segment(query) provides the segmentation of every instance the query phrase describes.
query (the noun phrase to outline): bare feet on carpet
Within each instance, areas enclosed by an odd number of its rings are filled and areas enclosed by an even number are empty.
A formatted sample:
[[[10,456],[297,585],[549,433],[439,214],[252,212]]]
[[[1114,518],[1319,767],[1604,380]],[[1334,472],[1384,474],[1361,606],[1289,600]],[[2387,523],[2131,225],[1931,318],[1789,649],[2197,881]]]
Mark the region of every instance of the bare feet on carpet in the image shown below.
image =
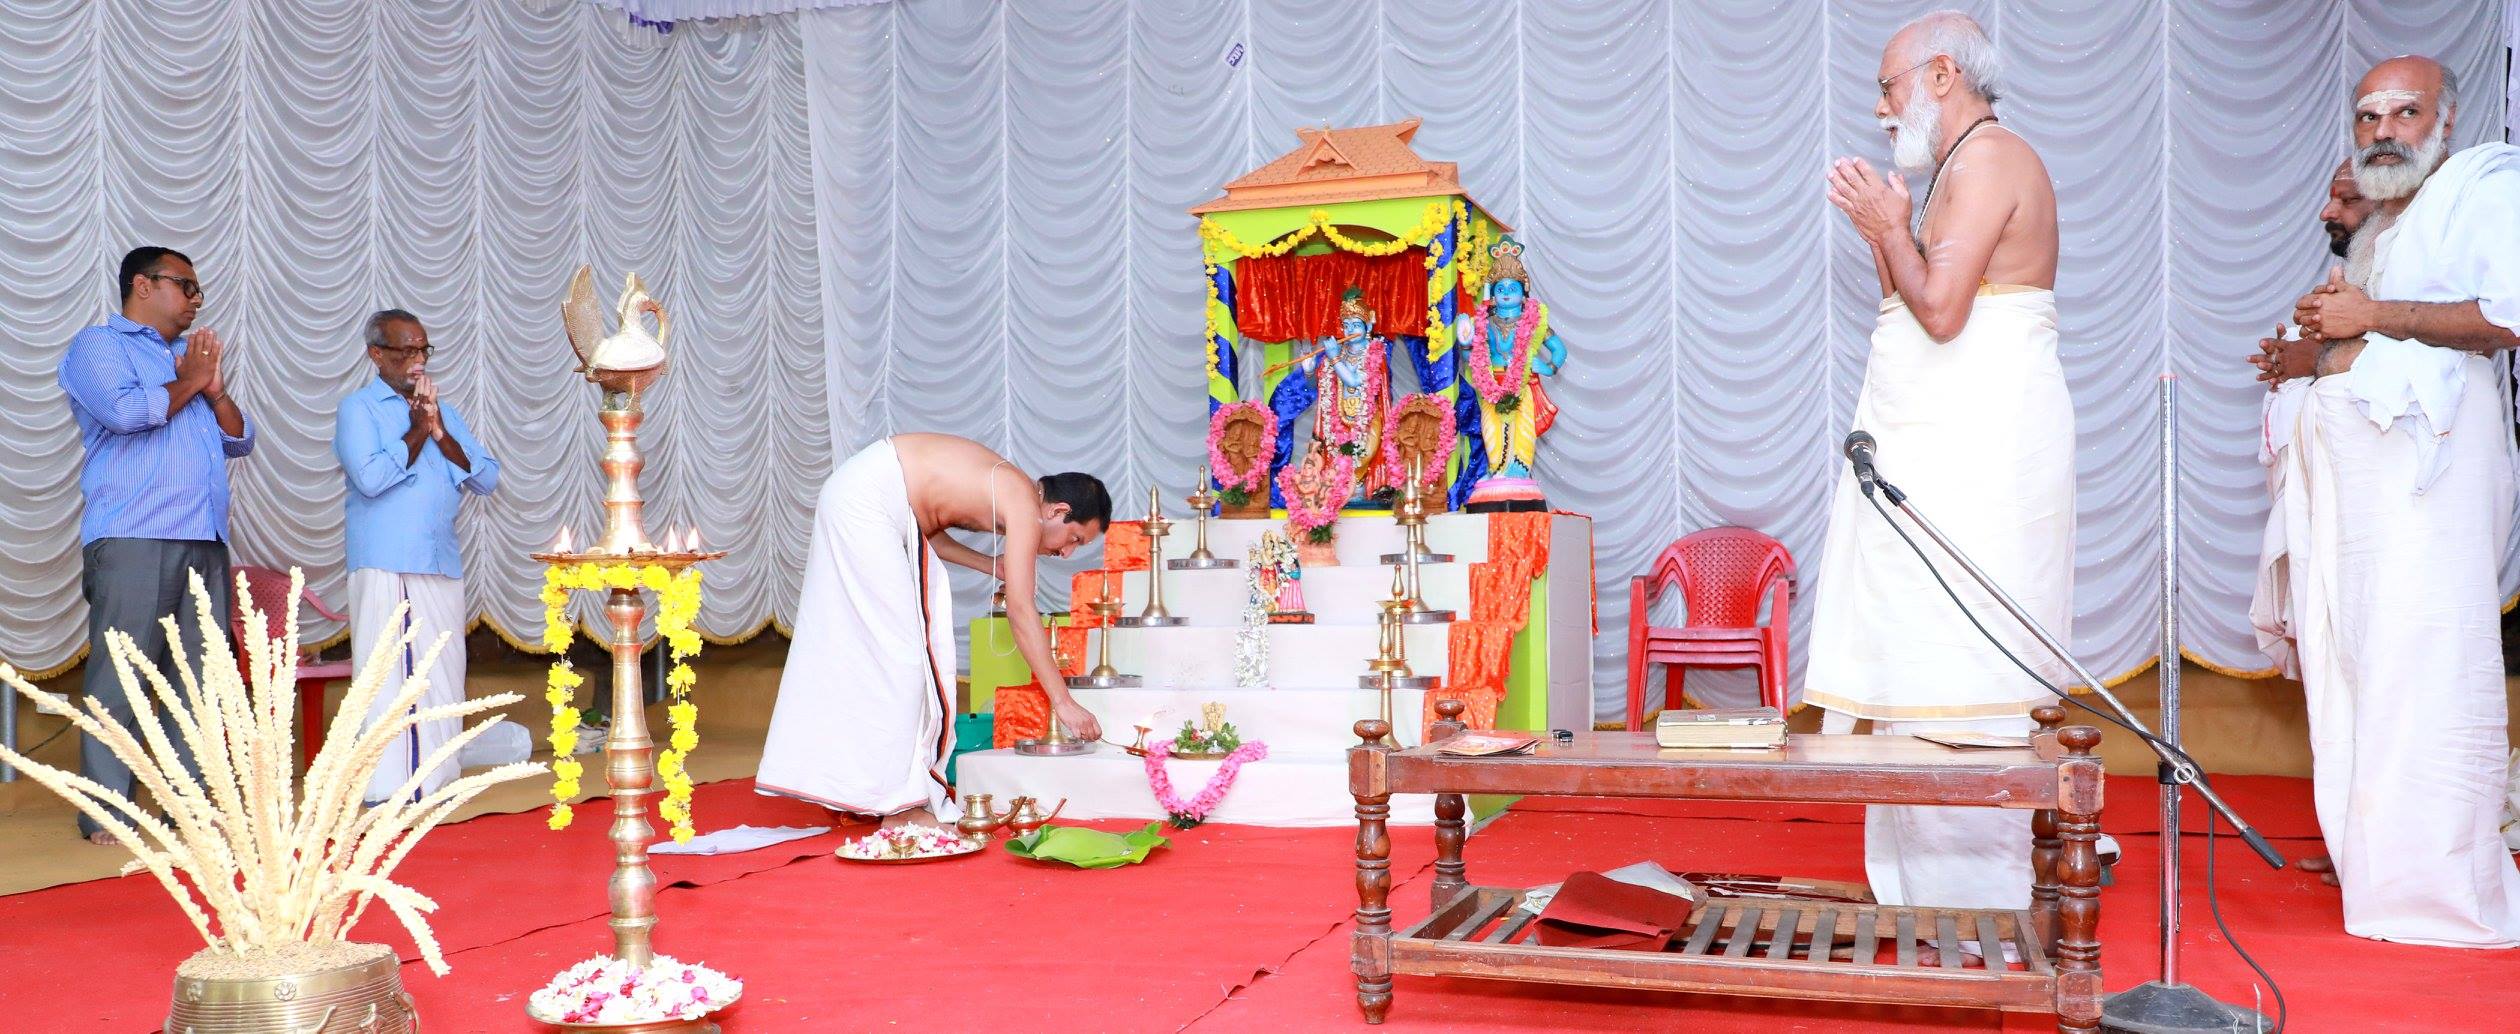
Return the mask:
[[[2316,855],[2304,858],[2297,863],[2297,867],[2302,871],[2312,873],[2332,873],[2334,868],[2332,857],[2325,855]]]
[[[1925,968],[1936,968],[1942,966],[1942,956],[1939,948],[1931,945],[1920,943],[1917,950],[1917,966]],[[1982,956],[1964,951],[1961,955],[1963,966],[1972,965],[1984,969],[1986,963]]]
[[[115,834],[109,831],[100,830],[89,835],[87,839],[91,844],[104,847],[117,847],[121,846],[119,839]]]
[[[2332,871],[2320,873],[2319,878],[2321,883],[2330,887],[2341,887],[2341,882],[2338,876]]]
[[[916,824],[933,826],[937,824],[935,817],[929,809],[923,806],[908,811],[885,817],[881,824],[885,828],[911,824]]]

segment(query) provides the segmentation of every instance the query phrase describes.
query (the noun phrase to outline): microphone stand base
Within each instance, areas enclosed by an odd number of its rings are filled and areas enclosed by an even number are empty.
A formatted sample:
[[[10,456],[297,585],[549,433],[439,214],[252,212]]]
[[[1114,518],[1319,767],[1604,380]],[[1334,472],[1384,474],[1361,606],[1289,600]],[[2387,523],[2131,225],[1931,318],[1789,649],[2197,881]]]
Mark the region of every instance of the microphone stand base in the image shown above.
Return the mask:
[[[2233,1034],[2251,1034],[2272,1028],[2269,1020],[2253,1010],[2220,1002],[2194,987],[2185,984],[2169,985],[2154,980],[2109,996],[2104,1004],[2100,1030],[2128,1034],[2189,1034],[2193,1032],[2229,1032]]]

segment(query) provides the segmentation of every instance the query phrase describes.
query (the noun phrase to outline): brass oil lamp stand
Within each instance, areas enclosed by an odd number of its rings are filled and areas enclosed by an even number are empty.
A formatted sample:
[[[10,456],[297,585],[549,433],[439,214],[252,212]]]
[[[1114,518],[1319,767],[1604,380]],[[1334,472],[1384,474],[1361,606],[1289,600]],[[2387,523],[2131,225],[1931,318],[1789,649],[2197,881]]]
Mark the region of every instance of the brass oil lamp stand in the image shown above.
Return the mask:
[[[1396,691],[1406,689],[1428,690],[1437,687],[1438,677],[1417,675],[1410,670],[1405,653],[1406,601],[1396,580],[1394,596],[1379,603],[1377,656],[1369,662],[1367,673],[1359,677],[1360,688],[1380,690],[1380,711],[1383,722],[1395,730],[1394,695]]]
[[[1142,523],[1149,542],[1149,558],[1148,573],[1149,591],[1148,602],[1139,615],[1117,619],[1118,628],[1176,627],[1188,624],[1188,618],[1171,614],[1164,604],[1164,572],[1167,564],[1152,562],[1163,557],[1163,541],[1170,534],[1172,523],[1162,514],[1160,488],[1149,487],[1149,514]]]
[[[648,608],[640,588],[609,588],[605,611],[611,630],[608,647],[612,657],[612,722],[603,753],[614,818],[609,831],[614,861],[609,883],[614,958],[644,970],[653,961],[658,881],[649,864],[648,846],[655,838],[650,799],[659,794],[642,674],[640,629]],[[645,463],[636,438],[643,419],[642,395],[665,372],[663,362],[642,369],[620,370],[589,363],[584,374],[603,390],[599,416],[607,440],[599,462],[605,477],[604,527],[599,543],[586,550],[567,550],[565,534],[558,549],[530,554],[538,563],[563,565],[632,563],[659,566],[674,572],[727,555],[723,550],[698,550],[695,538],[658,549],[643,526],[643,500],[636,480]],[[642,1021],[618,1027],[667,1034],[715,1034],[719,1027],[701,1019],[686,1021]]]
[[[1121,601],[1113,594],[1106,578],[1103,595],[1086,605],[1099,617],[1098,642],[1098,664],[1085,675],[1067,677],[1068,688],[1141,688],[1144,681],[1140,676],[1122,673],[1110,663],[1111,630],[1122,621],[1119,615]]]
[[[1096,741],[1073,738],[1053,708],[1047,717],[1045,736],[1039,738],[1018,740],[1013,748],[1017,753],[1029,756],[1062,756],[1089,753],[1097,747]],[[1063,672],[1069,659],[1065,652],[1057,647],[1056,631],[1045,617],[1045,631],[1052,636],[1054,661]],[[1107,630],[1103,662],[1100,671],[1107,669],[1116,674],[1116,669],[1110,669],[1108,662]],[[1072,677],[1068,682],[1073,686],[1077,681]]]
[[[1395,567],[1395,596],[1403,605],[1398,618],[1405,624],[1441,624],[1456,621],[1455,611],[1432,609],[1424,602],[1420,569],[1423,564],[1453,562],[1453,555],[1428,552],[1425,542],[1427,506],[1423,491],[1423,456],[1411,458],[1407,483],[1394,514],[1395,522],[1404,532],[1402,552],[1382,555],[1382,563]]]
[[[1165,565],[1169,570],[1209,570],[1238,568],[1240,561],[1230,558],[1218,557],[1210,551],[1207,536],[1209,513],[1217,498],[1210,490],[1207,477],[1202,473],[1194,482],[1196,487],[1185,499],[1192,512],[1194,522],[1195,548],[1187,557],[1168,560]]]

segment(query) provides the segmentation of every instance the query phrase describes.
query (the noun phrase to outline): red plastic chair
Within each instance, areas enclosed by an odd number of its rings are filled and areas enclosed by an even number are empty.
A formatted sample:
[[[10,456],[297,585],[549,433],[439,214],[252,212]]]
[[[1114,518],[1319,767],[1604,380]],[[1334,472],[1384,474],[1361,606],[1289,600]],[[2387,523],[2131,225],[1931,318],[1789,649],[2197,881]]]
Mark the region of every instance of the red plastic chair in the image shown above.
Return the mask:
[[[1784,714],[1790,605],[1796,584],[1795,562],[1782,544],[1759,531],[1738,527],[1720,527],[1692,533],[1671,545],[1654,561],[1649,574],[1632,579],[1630,593],[1628,671],[1628,730],[1642,731],[1647,665],[1666,665],[1666,705],[1676,707],[1686,668],[1757,668],[1762,703]],[[1686,606],[1686,625],[1678,627],[1650,625],[1650,607],[1668,586],[1678,585]]]
[[[318,663],[302,657],[297,670],[298,708],[303,761],[311,766],[322,744],[324,728],[324,694],[329,682],[353,677],[353,663],[348,660]],[[264,615],[267,636],[280,637],[288,631],[284,626],[289,610],[290,576],[286,572],[265,568],[239,565],[232,568],[232,577],[243,576],[253,607]],[[347,621],[347,616],[330,608],[309,589],[301,593],[300,602],[309,610],[335,621]],[[233,630],[243,666],[242,643],[246,634],[244,606],[233,607]]]

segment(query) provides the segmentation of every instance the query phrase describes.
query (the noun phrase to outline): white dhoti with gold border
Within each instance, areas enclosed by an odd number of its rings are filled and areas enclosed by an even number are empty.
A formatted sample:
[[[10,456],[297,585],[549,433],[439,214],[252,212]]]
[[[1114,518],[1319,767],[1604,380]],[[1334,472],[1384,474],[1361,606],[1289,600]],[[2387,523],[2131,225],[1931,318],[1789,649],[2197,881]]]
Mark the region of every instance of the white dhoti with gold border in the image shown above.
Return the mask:
[[[1994,286],[1980,290],[1962,333],[1948,342],[1934,342],[1899,299],[1884,301],[1853,425],[1876,437],[1879,474],[1910,494],[1914,505],[2056,637],[2071,643],[2075,517],[2073,409],[2059,361],[2053,292]],[[1851,473],[1840,476],[1818,577],[1805,700],[1833,712],[1825,731],[1847,731],[1855,718],[1873,719],[1875,734],[1971,730],[2017,735],[2029,732],[2028,710],[2051,696],[1998,651],[1945,594],[1926,565],[1868,505]],[[1886,904],[2023,909],[2030,902],[2029,812],[1993,809],[1874,806],[1867,810],[1867,865],[1875,895]],[[2069,676],[1987,593],[1910,527],[1945,580],[1979,620],[2019,658],[2061,687]]]

